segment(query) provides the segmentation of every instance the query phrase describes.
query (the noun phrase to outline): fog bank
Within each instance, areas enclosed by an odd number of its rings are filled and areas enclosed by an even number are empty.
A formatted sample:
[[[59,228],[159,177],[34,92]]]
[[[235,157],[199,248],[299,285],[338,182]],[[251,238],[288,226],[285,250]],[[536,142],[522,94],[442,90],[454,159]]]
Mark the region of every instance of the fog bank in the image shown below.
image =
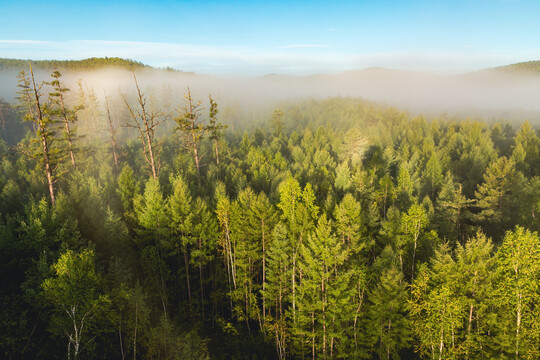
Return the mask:
[[[282,101],[292,101],[310,98],[321,99],[331,97],[359,97],[412,112],[432,115],[483,116],[489,118],[512,118],[524,116],[535,122],[540,112],[540,76],[507,73],[494,70],[488,70],[460,75],[440,75],[427,73],[371,68],[366,70],[351,71],[338,74],[301,77],[295,76],[269,75],[262,77],[205,75],[161,70],[144,70],[135,73],[141,88],[156,106],[165,106],[167,111],[183,103],[185,90],[189,87],[194,97],[204,100],[211,94],[221,106],[239,106],[244,110],[259,107],[271,107]],[[106,70],[77,72],[65,71],[62,79],[74,94],[78,88],[77,82],[81,79],[84,89],[94,92],[98,98],[103,98],[103,94],[132,96],[135,92],[133,74],[127,70]],[[0,96],[9,102],[15,98],[17,90],[16,72],[6,71],[0,73]],[[37,81],[50,81],[50,74],[38,69],[35,73]]]

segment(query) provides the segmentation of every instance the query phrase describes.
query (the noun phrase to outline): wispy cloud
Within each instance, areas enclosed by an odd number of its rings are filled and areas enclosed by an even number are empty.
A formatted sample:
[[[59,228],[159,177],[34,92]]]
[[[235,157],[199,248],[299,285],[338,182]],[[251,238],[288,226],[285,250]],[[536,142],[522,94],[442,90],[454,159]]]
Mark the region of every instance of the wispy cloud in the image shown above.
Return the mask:
[[[8,44],[43,44],[47,43],[46,41],[30,40],[1,40],[0,38],[0,45],[1,43]]]
[[[305,48],[326,48],[330,47],[328,45],[316,44],[296,44],[292,45],[288,45],[279,47],[279,48],[286,49]]]

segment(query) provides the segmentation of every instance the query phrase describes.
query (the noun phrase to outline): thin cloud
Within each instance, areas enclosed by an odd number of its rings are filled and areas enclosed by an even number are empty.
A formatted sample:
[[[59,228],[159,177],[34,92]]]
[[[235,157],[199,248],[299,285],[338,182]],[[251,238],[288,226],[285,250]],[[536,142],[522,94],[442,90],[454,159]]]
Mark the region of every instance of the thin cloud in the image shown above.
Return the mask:
[[[306,48],[326,48],[330,47],[328,45],[316,44],[297,44],[293,45],[288,45],[280,47],[278,48],[285,49]]]
[[[0,43],[11,44],[43,44],[48,43],[47,41],[29,40],[4,40],[0,39]]]

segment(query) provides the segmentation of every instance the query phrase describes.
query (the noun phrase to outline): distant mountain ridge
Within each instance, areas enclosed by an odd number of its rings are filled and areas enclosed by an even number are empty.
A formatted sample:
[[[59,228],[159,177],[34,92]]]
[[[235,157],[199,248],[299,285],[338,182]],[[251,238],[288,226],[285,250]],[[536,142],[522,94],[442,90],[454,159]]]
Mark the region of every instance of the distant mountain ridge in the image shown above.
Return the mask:
[[[33,68],[44,70],[52,70],[56,69],[63,70],[93,70],[107,68],[139,69],[153,69],[153,67],[134,60],[115,57],[107,57],[103,58],[95,57],[81,60],[30,60],[16,59],[0,58],[0,70],[17,70],[17,71],[28,68],[28,61],[30,61]]]
[[[113,68],[130,70],[137,69],[179,71],[170,67],[164,68],[155,68],[151,66],[135,60],[116,57],[93,57],[80,60],[36,60],[0,58],[0,71],[5,70],[14,70],[19,71],[28,67],[28,61],[32,63],[33,68],[43,70],[49,71],[57,69],[62,70],[97,70],[107,68]],[[540,60],[534,60],[484,69],[479,71],[492,71],[523,74],[535,74],[540,75]],[[350,70],[336,75],[358,75],[359,72],[364,73],[413,73],[420,74],[425,72],[399,70],[395,70],[379,67],[368,67],[370,68]],[[269,74],[263,77],[280,79],[287,78],[297,78],[293,75]],[[315,74],[307,77],[299,76],[301,78],[307,78],[321,76],[333,76],[328,74]]]

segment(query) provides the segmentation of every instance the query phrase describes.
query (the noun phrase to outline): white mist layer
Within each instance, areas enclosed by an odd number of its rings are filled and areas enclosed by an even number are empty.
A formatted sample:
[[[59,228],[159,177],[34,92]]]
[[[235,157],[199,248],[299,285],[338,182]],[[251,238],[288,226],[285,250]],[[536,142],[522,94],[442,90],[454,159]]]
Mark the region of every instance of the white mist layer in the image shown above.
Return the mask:
[[[346,72],[334,75],[318,75],[305,77],[273,75],[257,77],[203,75],[170,71],[152,70],[136,71],[137,79],[142,89],[156,107],[165,107],[157,110],[170,111],[183,104],[185,91],[188,86],[194,97],[205,101],[210,93],[218,102],[221,108],[231,106],[247,110],[259,107],[271,107],[282,101],[292,101],[311,98],[320,99],[331,97],[359,97],[413,112],[434,115],[480,116],[506,118],[521,114],[534,121],[540,112],[540,76],[512,74],[494,70],[460,75],[438,75],[427,73],[372,68],[364,70]],[[79,72],[65,71],[62,79],[71,90],[72,97],[78,89],[77,81],[81,79],[85,90],[92,90],[102,102],[104,93],[116,97],[120,93],[131,98],[135,93],[133,74],[126,70],[100,70]],[[0,97],[10,101],[16,96],[17,88],[16,72],[0,71]],[[50,73],[36,70],[36,80],[50,80]]]

